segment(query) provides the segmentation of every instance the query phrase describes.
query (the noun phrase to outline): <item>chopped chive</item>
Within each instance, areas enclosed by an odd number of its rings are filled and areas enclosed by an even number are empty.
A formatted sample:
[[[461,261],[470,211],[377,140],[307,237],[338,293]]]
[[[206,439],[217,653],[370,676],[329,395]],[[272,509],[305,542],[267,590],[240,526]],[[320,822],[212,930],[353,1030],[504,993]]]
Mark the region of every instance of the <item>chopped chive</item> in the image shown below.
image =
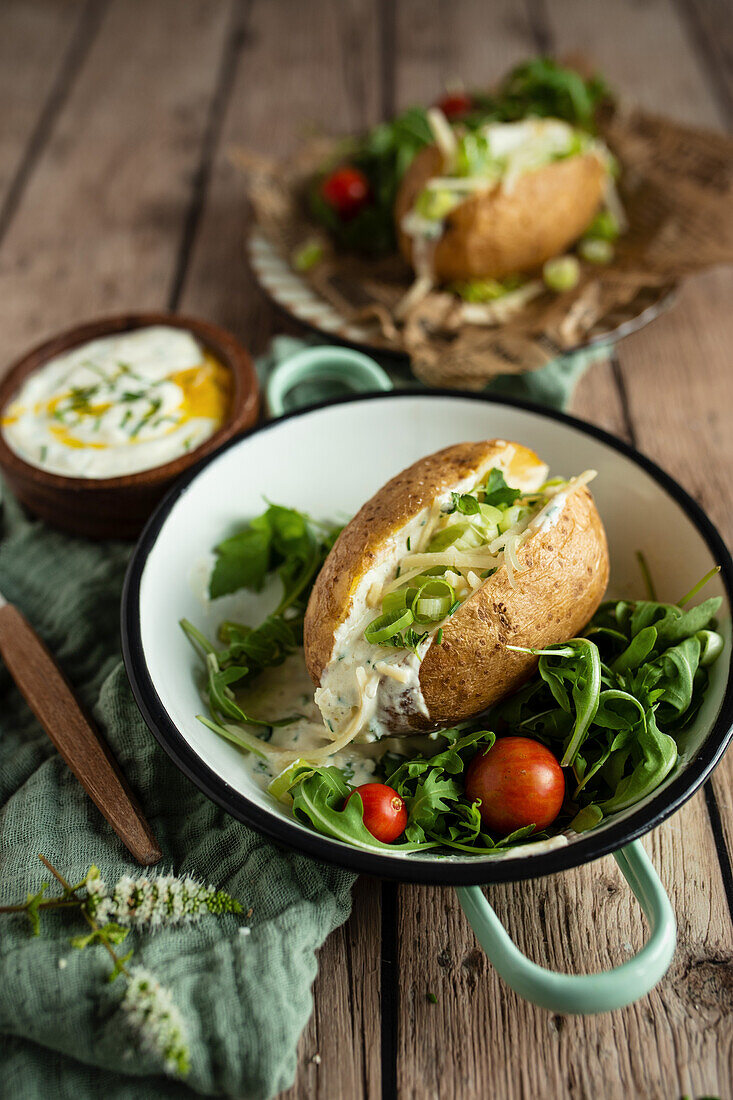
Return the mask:
[[[438,631],[436,636],[435,645],[441,645],[443,640],[443,628],[441,627]]]
[[[428,992],[426,996],[429,1003],[436,1004],[438,999],[434,992]]]
[[[46,445],[42,445],[40,449],[39,459],[42,463],[46,460],[48,449]]]
[[[411,549],[411,540],[409,536],[407,539],[406,546],[408,551],[412,550]]]
[[[451,606],[448,613],[449,617],[453,615],[460,605],[460,600],[456,600]]]

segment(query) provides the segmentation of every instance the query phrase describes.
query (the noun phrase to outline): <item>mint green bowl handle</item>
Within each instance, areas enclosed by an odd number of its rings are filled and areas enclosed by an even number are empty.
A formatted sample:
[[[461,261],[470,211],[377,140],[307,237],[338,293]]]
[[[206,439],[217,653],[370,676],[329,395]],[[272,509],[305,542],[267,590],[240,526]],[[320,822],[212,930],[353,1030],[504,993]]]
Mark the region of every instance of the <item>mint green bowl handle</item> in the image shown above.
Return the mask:
[[[504,981],[522,997],[554,1012],[565,1014],[591,1014],[614,1010],[629,1004],[648,993],[661,979],[669,967],[676,945],[676,922],[669,899],[655,870],[640,841],[635,841],[614,853],[614,857],[642,908],[651,928],[649,939],[636,956],[614,969],[596,974],[569,975],[552,972],[527,959],[513,943],[479,886],[457,887],[457,895],[477,938],[490,961]]]

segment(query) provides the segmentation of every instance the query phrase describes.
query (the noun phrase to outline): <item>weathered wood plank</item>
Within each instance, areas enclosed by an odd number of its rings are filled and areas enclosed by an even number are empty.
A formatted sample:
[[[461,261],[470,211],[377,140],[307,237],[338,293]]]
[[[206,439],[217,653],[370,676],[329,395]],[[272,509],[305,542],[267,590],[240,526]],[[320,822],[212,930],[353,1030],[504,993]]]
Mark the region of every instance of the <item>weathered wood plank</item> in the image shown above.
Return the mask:
[[[231,90],[210,175],[210,179],[180,299],[181,310],[207,317],[230,328],[252,349],[260,352],[274,331],[303,331],[284,322],[257,288],[244,260],[247,213],[241,175],[229,157],[235,144],[274,154],[285,154],[314,125],[335,133],[358,129],[378,119],[380,110],[378,5],[368,2],[309,4],[286,0],[275,5],[262,2],[251,4],[239,45]],[[362,878],[355,889],[353,914],[349,922],[329,939],[319,954],[319,972],[314,987],[315,1010],[299,1046],[299,1069],[294,1087],[282,1096],[292,1100],[370,1097],[378,1100],[381,1092],[380,1021],[380,883]]]
[[[357,881],[353,896],[353,912],[350,920],[327,940],[318,955],[318,976],[314,985],[314,1012],[299,1044],[297,1078],[292,1088],[280,1096],[279,1100],[324,1100],[360,1098],[379,1100],[381,1094],[380,1023],[380,954],[381,884],[376,880],[363,877]]]
[[[719,528],[729,547],[733,542],[733,494],[729,474],[733,461],[733,376],[729,367],[733,322],[729,306],[733,290],[733,268],[709,272],[687,281],[674,308],[652,325],[619,345],[619,362],[638,446],[663,466],[700,502]],[[691,45],[677,7],[661,0],[640,4],[625,0],[616,0],[605,8],[604,33],[599,35],[589,7],[580,0],[557,0],[551,5],[552,26],[560,51],[573,42],[593,56],[614,86],[624,87],[647,108],[703,126],[716,127],[733,124],[733,116],[726,119],[709,64]],[[709,35],[719,44],[718,58],[733,85],[733,59],[724,47],[733,34],[733,8],[696,1],[690,7],[706,16]],[[733,850],[733,753],[729,753],[711,781],[727,842],[728,861]],[[634,34],[626,33],[633,22]]]
[[[262,350],[274,331],[304,332],[272,307],[255,282],[243,258],[248,216],[241,173],[231,161],[231,150],[238,145],[275,155],[289,153],[306,134],[316,129],[332,133],[348,133],[378,120],[380,108],[378,37],[378,5],[370,0],[305,5],[295,0],[282,0],[276,5],[259,2],[251,5],[242,52],[213,170],[210,188],[181,301],[181,309],[217,320],[239,335],[256,353]]]
[[[731,1056],[731,1033],[723,1024],[732,999],[725,964],[732,954],[729,916],[704,800],[700,795],[679,815],[646,841],[673,900],[680,924],[680,947],[669,975],[650,996],[629,1010],[591,1019],[560,1019],[526,1004],[505,988],[486,962],[449,890],[400,890],[400,973],[402,977],[398,1063],[399,1095],[406,1097],[592,1097],[727,1094]],[[590,971],[618,963],[644,942],[643,921],[613,861],[609,860],[540,882],[490,889],[489,896],[519,945],[533,958],[559,969]],[[609,78],[633,94],[649,75],[649,51],[657,53],[663,97],[679,79],[690,121],[698,117],[706,96],[677,57],[688,48],[671,12],[659,4],[598,6],[579,1],[576,5],[549,4],[541,34],[561,52],[577,48],[597,57],[596,44],[602,40],[607,49]],[[611,367],[591,370],[579,388],[573,410],[623,435],[629,427]],[[450,32],[444,22],[436,32],[435,53],[423,48],[421,59],[404,62],[421,89],[434,88],[431,70],[444,72]],[[511,43],[505,48],[499,30],[507,25],[491,11],[491,35],[482,25],[480,12],[471,11],[472,36],[500,54],[497,75],[513,60]],[[637,21],[657,42],[638,46]],[[459,21],[468,4],[450,8]],[[427,999],[428,991],[438,995],[437,1005]]]
[[[679,9],[692,43],[697,47],[700,63],[706,74],[708,82],[729,122],[733,119],[733,14],[728,0],[679,0]]]
[[[200,150],[201,137],[228,22],[229,5],[212,0],[184,4],[163,0],[153,5],[141,0],[115,0],[110,6],[21,200],[0,251],[0,322],[3,328],[5,361],[44,336],[93,315],[141,306],[164,307]]]
[[[705,805],[697,799],[683,824],[681,814],[645,840],[678,914],[681,947],[665,980],[646,998],[625,1010],[595,1017],[560,1017],[526,1003],[505,987],[478,947],[452,891],[435,888],[412,889],[403,899],[400,928],[401,1020],[399,1059],[399,1094],[402,1100],[462,1100],[499,1095],[504,1100],[554,1100],[558,1097],[655,1100],[659,1097],[712,1095],[730,1097],[731,1034],[728,1022],[733,1004],[730,976],[729,918],[722,892],[712,884],[687,834],[706,827]],[[610,856],[586,868],[523,885],[488,888],[488,897],[518,945],[536,962],[567,972],[589,972],[621,963],[642,945],[645,933],[640,911]],[[699,914],[705,909],[704,943],[700,943]],[[690,900],[696,891],[702,899],[693,911]],[[438,1003],[430,1003],[427,993],[434,993]]]
[[[64,68],[67,52],[88,12],[87,4],[80,3],[63,6],[51,0],[41,0],[31,4],[21,0],[7,0],[1,13],[0,52],[0,102],[4,104],[3,123],[0,133],[0,210],[4,204],[28,150],[28,146],[47,106],[50,93],[58,90],[57,82]]]

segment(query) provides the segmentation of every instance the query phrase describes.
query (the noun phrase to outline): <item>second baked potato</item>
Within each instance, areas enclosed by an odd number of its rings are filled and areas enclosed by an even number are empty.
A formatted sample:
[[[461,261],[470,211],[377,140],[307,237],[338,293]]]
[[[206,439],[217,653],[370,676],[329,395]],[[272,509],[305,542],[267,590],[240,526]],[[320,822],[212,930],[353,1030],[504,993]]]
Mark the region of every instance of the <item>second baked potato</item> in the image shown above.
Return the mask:
[[[580,143],[571,127],[554,119],[501,125],[488,128],[507,142],[507,131],[545,134],[545,146],[532,156],[532,139],[526,138],[516,154],[490,159],[479,175],[457,174],[446,153],[433,144],[420,151],[403,178],[396,200],[395,217],[400,250],[419,275],[427,272],[439,283],[485,278],[499,279],[538,268],[548,259],[562,253],[583,234],[602,205],[609,170],[599,143],[586,140]],[[566,137],[568,154],[554,151],[546,138],[549,130],[557,146]]]

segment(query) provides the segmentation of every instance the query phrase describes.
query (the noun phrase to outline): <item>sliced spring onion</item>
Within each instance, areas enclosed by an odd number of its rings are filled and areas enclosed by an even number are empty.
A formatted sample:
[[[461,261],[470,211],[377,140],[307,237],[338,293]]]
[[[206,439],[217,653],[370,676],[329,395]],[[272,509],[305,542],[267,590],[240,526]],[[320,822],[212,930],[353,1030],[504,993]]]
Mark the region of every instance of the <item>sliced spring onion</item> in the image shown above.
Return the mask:
[[[431,541],[428,548],[428,552],[438,552],[448,548],[458,541],[467,529],[467,525],[462,523],[455,523],[447,526],[441,531],[436,534]]]
[[[416,621],[422,623],[439,620],[445,617],[455,599],[455,592],[445,579],[439,578],[426,578],[418,587],[411,605]]]
[[[447,596],[443,598],[421,598],[416,601],[414,614],[417,622],[434,622],[444,618],[450,608],[451,602]]]
[[[390,612],[384,613],[372,621],[367,627],[364,633],[366,640],[371,644],[381,644],[410,626],[415,619],[412,610],[407,607]]]
[[[406,587],[386,594],[383,599],[381,607],[383,613],[391,613],[404,610],[408,605],[408,588]]]

